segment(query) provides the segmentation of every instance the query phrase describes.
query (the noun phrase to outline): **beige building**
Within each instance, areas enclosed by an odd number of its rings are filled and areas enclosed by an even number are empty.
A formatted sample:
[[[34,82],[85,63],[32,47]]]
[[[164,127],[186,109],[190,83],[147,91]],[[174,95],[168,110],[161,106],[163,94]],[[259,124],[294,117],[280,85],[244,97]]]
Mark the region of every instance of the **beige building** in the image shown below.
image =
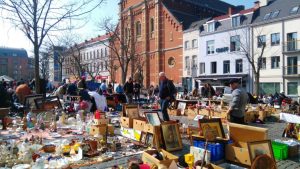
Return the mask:
[[[263,0],[260,5],[259,13],[260,14],[253,19],[252,28],[252,53],[261,67],[260,86],[262,94],[273,94],[276,92],[283,92],[287,95],[294,98],[298,98],[300,94],[300,43],[299,39],[300,33],[300,29],[299,25],[300,21],[300,5],[299,1],[291,0],[275,0],[270,2],[267,0]],[[264,44],[266,45],[263,57],[259,62],[258,58]]]

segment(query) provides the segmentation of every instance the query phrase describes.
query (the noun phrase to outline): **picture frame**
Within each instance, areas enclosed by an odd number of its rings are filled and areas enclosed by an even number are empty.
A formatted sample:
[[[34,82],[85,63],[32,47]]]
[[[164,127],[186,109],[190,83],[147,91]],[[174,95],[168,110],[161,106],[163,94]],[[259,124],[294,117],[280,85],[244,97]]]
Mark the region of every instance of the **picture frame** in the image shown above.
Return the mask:
[[[37,109],[36,102],[35,104],[35,99],[36,99],[40,98],[39,99],[43,98],[43,95],[41,94],[36,94],[34,95],[29,95],[25,96],[24,103],[23,103],[27,108],[32,109]]]
[[[132,118],[139,118],[139,112],[137,108],[127,108],[126,111],[127,117]]]
[[[272,147],[271,140],[261,140],[263,141],[259,141],[249,142],[247,143],[248,147],[249,154],[251,162],[252,163],[255,159],[257,157],[261,155],[267,155],[273,159],[275,162],[275,160]]]
[[[146,139],[147,133],[145,132],[141,132],[141,134],[139,142],[142,144],[146,144]]]
[[[157,112],[146,112],[144,113],[148,123],[149,123],[153,126],[159,126],[161,125],[161,121]]]
[[[166,151],[172,151],[181,150],[183,147],[181,137],[179,130],[179,126],[178,123],[174,122],[162,123],[161,126],[162,133],[164,145],[165,145]]]
[[[63,108],[62,107],[60,100],[58,96],[49,96],[51,97],[41,98],[34,99],[37,109],[41,109],[48,110],[54,109],[56,107],[59,109]]]
[[[186,102],[178,102],[177,109],[180,109],[181,111],[181,115],[184,115],[184,112],[186,108]]]
[[[207,130],[208,132],[208,130],[217,137],[224,138],[226,138],[222,123],[220,118],[214,118],[212,119],[199,119],[198,124],[199,122],[199,127],[201,128],[202,132],[202,133],[206,133]]]
[[[154,135],[151,133],[147,133],[146,136],[145,144],[149,147],[154,147]]]
[[[138,118],[139,116],[139,109],[137,104],[123,104],[122,115],[123,117]],[[134,116],[135,117],[130,117],[130,116]]]

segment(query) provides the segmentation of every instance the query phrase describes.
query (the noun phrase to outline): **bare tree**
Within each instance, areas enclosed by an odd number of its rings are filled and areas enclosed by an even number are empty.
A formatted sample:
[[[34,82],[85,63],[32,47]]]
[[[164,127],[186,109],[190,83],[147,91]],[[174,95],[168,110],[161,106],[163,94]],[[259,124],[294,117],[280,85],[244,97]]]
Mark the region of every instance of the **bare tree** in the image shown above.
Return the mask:
[[[250,37],[254,36],[250,31],[250,27],[246,27],[236,30],[235,30],[233,34],[230,33],[231,38],[234,38],[234,36],[239,37],[234,39],[237,41],[231,41],[230,44],[230,51],[235,51],[236,53],[241,55],[245,57],[249,63],[251,67],[252,71],[254,75],[254,90],[257,95],[259,95],[260,91],[260,78],[262,66],[262,60],[266,47],[266,42],[262,38],[257,38],[258,44],[260,46],[258,50],[252,51],[252,38]],[[262,30],[256,30],[252,30],[257,32],[254,33],[259,37],[262,35]],[[236,46],[238,46],[238,49],[236,49]]]
[[[110,49],[110,57],[113,59],[110,59],[111,63],[111,68],[117,68],[117,67],[121,69],[122,83],[124,84],[127,78],[128,72],[130,70],[131,70],[130,75],[133,76],[134,72],[135,66],[139,66],[133,61],[137,61],[140,56],[141,55],[137,54],[136,49],[137,39],[133,36],[133,32],[132,32],[128,30],[120,30],[120,28],[118,24],[113,23],[111,18],[106,18],[98,25],[100,25],[100,29],[105,31],[109,36],[109,43],[102,43]],[[121,31],[127,32],[122,37]],[[109,70],[112,71],[113,69]]]
[[[34,49],[35,66],[35,70],[36,92],[39,93],[41,92],[40,80],[39,71],[39,60],[40,49],[46,36],[52,31],[57,31],[66,29],[69,25],[65,22],[75,19],[84,19],[87,15],[89,13],[98,7],[105,0],[69,0],[65,1],[45,0],[0,0],[0,9],[5,12],[4,18],[9,20],[18,28],[23,32],[33,45]]]

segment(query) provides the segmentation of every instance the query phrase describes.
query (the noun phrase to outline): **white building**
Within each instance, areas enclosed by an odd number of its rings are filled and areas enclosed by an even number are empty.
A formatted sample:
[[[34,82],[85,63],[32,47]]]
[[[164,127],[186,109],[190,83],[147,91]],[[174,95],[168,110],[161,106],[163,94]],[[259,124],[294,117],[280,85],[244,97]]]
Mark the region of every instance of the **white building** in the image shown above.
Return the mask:
[[[59,84],[57,83],[62,82],[61,66],[62,60],[61,62],[62,56],[62,54],[64,50],[64,48],[59,46],[53,46],[50,53],[47,54],[49,55],[48,57],[49,77],[49,81],[55,84]]]
[[[109,60],[109,49],[108,45],[109,41],[109,35],[102,35],[104,36],[99,36],[86,41],[80,44],[76,45],[76,46],[72,53],[70,48],[69,52],[69,56],[66,59],[66,63],[64,67],[63,76],[65,78],[69,78],[73,79],[79,77],[75,77],[78,72],[80,70],[76,64],[79,61],[82,68],[81,73],[80,71],[81,76],[86,76],[87,80],[91,80],[93,76],[97,81],[106,80],[110,79],[109,78],[108,64]],[[72,54],[77,56],[76,57],[72,56]],[[74,60],[78,59],[78,61]]]
[[[252,8],[247,10],[235,11],[229,9],[228,15],[225,15],[209,19],[200,28],[200,32],[198,54],[198,75],[196,79],[200,80],[202,85],[204,83],[209,83],[213,86],[224,86],[230,79],[235,78],[241,79],[241,84],[247,91],[252,92],[253,88],[252,75],[252,69],[245,55],[250,52],[251,46],[250,40],[251,35],[250,26],[253,14],[256,8]]]
[[[276,92],[284,91],[288,96],[296,98],[300,96],[300,45],[299,41],[300,27],[300,4],[299,0],[273,0],[275,1],[262,0],[259,11],[259,15],[253,19],[252,28],[253,34],[252,38],[253,44],[253,53],[257,58],[262,48],[262,43],[266,45],[266,46],[261,63],[262,68],[260,77],[261,91],[262,94],[273,94]],[[262,40],[262,42],[258,44],[258,39]]]

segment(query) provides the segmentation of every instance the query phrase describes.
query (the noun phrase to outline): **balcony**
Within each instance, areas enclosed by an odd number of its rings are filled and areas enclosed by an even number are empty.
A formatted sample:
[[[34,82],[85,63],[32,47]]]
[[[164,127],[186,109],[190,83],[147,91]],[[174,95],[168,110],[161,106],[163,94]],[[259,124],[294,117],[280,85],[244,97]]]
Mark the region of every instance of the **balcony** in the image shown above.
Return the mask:
[[[295,65],[293,66],[285,66],[284,69],[284,76],[287,77],[300,77],[300,65]]]
[[[291,41],[287,41],[284,45],[284,49],[283,53],[293,53],[300,52],[300,40],[295,40]]]

